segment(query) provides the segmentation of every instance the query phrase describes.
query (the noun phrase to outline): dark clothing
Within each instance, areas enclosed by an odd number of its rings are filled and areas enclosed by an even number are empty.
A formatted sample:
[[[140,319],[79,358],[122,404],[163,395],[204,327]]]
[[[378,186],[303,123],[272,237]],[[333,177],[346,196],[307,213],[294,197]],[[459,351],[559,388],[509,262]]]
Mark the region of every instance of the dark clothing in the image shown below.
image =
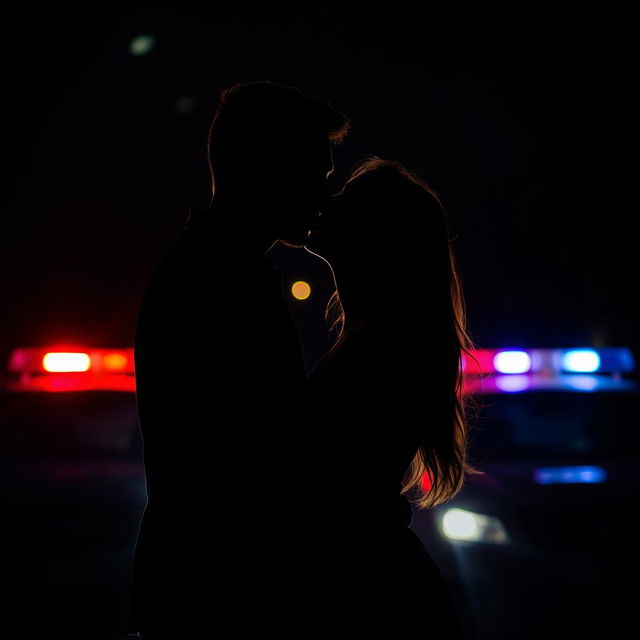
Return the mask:
[[[229,624],[236,625],[238,638],[245,631],[279,629],[280,603],[287,597],[273,575],[287,576],[296,548],[287,542],[295,522],[296,499],[289,488],[287,472],[295,444],[291,416],[297,415],[292,404],[304,379],[302,357],[293,322],[281,296],[281,276],[261,250],[249,251],[238,237],[225,236],[216,211],[192,212],[182,236],[154,274],[140,309],[135,345],[138,412],[143,441],[148,500],[137,540],[132,617],[132,628],[148,632],[147,637],[181,637],[191,631],[223,629]],[[242,212],[225,212],[227,219]]]
[[[305,363],[305,371],[308,375],[322,357],[330,348],[337,336],[336,331],[329,326],[323,312],[336,289],[335,278],[331,266],[325,259],[302,246],[294,246],[282,241],[277,241],[271,246],[266,254],[282,274],[282,291],[283,297],[292,315],[295,315],[299,333],[307,337],[305,343],[301,342]],[[309,300],[300,301],[292,295],[292,285],[298,281],[305,281],[310,287]]]
[[[365,322],[348,330],[341,344],[322,360],[309,379],[308,401],[315,424],[317,456],[323,460],[322,487],[322,512],[327,514],[325,525],[330,532],[319,570],[333,574],[335,587],[328,611],[345,625],[358,631],[358,637],[385,632],[394,638],[411,633],[411,637],[458,638],[460,630],[453,601],[442,575],[415,533],[410,529],[412,510],[407,498],[400,494],[404,474],[410,465],[429,421],[437,419],[437,382],[428,390],[429,381],[414,358],[411,331],[403,336],[389,335],[387,328]]]

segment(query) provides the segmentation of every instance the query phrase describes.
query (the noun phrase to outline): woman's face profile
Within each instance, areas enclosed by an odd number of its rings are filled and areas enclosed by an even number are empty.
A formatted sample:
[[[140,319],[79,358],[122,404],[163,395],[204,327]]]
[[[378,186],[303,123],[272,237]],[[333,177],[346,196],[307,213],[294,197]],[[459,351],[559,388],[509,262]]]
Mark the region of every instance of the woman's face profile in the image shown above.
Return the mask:
[[[341,261],[347,256],[353,260],[370,245],[377,244],[376,236],[383,234],[384,230],[379,228],[381,204],[378,195],[369,182],[376,177],[365,174],[348,181],[340,192],[334,195],[328,205],[318,216],[315,223],[309,231],[307,245],[311,250],[321,255],[330,261]]]

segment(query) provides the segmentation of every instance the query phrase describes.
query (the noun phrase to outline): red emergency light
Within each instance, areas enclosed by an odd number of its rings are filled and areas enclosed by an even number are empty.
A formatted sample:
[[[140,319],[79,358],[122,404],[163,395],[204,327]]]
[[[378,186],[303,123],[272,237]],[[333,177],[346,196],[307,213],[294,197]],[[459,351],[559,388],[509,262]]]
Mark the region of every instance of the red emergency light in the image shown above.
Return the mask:
[[[8,369],[12,377],[8,384],[9,391],[46,391],[51,392],[97,390],[135,392],[134,360],[133,349],[85,349],[67,345],[57,345],[53,347],[20,348],[13,351],[9,360]]]
[[[85,353],[63,352],[47,352],[42,359],[42,364],[45,371],[50,372],[81,372],[88,371],[91,366],[91,360],[89,355]]]
[[[431,490],[432,486],[432,479],[429,471],[425,470],[421,477],[420,486],[423,492],[427,493]]]

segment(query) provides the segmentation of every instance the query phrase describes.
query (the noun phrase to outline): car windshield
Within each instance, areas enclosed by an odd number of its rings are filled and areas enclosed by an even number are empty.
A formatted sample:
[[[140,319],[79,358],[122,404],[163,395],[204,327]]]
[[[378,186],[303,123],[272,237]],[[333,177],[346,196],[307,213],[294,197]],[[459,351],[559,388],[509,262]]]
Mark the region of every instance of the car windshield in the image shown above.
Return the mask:
[[[491,394],[477,398],[479,413],[472,430],[470,454],[475,461],[498,462],[531,458],[566,458],[579,460],[591,456],[599,456],[617,459],[634,459],[638,457],[638,407],[640,394],[631,392],[587,393],[542,392],[529,392],[514,394]]]

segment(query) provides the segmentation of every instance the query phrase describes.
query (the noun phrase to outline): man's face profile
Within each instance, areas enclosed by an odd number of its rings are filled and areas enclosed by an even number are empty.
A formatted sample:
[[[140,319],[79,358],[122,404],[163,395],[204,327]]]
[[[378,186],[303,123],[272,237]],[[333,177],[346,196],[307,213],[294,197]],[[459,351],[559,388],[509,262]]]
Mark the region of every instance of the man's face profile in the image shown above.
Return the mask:
[[[282,155],[282,150],[278,153],[279,159],[277,170],[281,178],[284,178],[282,198],[283,208],[289,212],[290,219],[286,221],[286,227],[283,231],[287,233],[289,241],[303,243],[308,229],[320,210],[324,209],[331,200],[331,195],[327,179],[333,170],[333,160],[330,140],[326,133],[317,133],[312,136],[308,136],[305,143],[303,139],[294,141],[291,155]]]

